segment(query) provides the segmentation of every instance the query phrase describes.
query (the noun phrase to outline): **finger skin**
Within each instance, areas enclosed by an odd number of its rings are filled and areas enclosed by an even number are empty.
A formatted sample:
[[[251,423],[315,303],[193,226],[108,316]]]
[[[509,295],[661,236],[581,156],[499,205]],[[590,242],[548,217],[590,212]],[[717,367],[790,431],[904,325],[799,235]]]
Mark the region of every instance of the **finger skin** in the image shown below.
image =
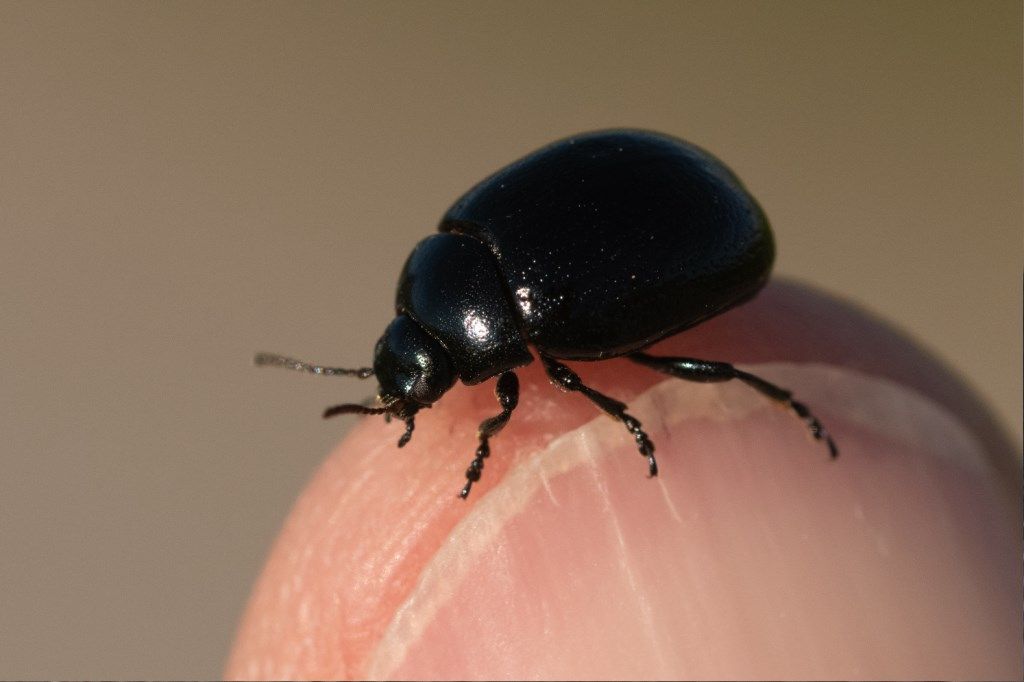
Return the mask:
[[[316,474],[287,521],[252,597],[227,668],[227,678],[961,678],[1020,678],[1020,471],[1011,446],[982,406],[951,373],[892,330],[851,307],[793,285],[776,283],[751,303],[655,346],[650,352],[733,362],[794,390],[833,432],[842,454],[835,462],[792,416],[738,383],[702,385],[671,379],[623,360],[572,364],[587,384],[628,403],[656,444],[661,474],[652,480],[623,425],[600,415],[588,401],[552,388],[537,363],[520,371],[521,401],[506,429],[493,439],[482,479],[465,502],[456,497],[475,446],[476,425],[499,410],[490,387],[457,387],[418,419],[415,437],[402,451],[394,447],[402,426],[369,419],[357,425]]]

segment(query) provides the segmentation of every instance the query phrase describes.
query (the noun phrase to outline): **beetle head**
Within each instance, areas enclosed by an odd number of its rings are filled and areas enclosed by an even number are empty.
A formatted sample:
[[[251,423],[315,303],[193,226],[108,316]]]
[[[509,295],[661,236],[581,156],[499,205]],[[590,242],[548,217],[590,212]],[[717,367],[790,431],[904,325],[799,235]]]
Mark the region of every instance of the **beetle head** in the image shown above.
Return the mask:
[[[413,416],[418,410],[435,402],[455,383],[456,374],[446,350],[413,320],[404,314],[395,318],[387,328],[375,347],[374,362],[374,373],[380,383],[379,398],[390,414],[403,419]]]

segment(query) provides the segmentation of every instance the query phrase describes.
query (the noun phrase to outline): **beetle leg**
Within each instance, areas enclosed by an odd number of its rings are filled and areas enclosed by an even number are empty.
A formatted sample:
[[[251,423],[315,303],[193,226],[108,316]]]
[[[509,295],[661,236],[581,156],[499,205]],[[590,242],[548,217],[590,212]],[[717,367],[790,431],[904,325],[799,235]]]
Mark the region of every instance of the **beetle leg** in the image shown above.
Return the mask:
[[[404,447],[411,439],[414,428],[414,416],[405,418],[405,430],[403,434],[400,438],[397,444],[398,449]],[[385,418],[387,419],[388,415],[386,413]]]
[[[832,458],[838,457],[838,450],[833,440],[819,420],[814,416],[806,405],[793,399],[791,392],[752,374],[742,371],[727,363],[701,360],[682,357],[658,357],[640,353],[632,353],[628,357],[635,362],[671,376],[686,380],[704,383],[719,382],[737,379],[750,386],[763,395],[781,404],[790,410],[807,425],[814,438],[825,443]]]
[[[467,482],[458,495],[464,499],[468,496],[473,483],[479,480],[484,466],[484,459],[490,455],[489,439],[500,431],[508,422],[512,412],[518,404],[519,392],[519,384],[517,376],[509,370],[500,375],[497,381],[495,392],[502,410],[499,414],[484,420],[479,426],[478,435],[480,441],[473,460],[466,471]]]
[[[658,472],[657,463],[654,454],[655,446],[641,427],[641,422],[626,412],[627,405],[609,397],[585,385],[577,374],[564,365],[541,353],[541,359],[548,376],[565,391],[576,391],[581,393],[609,415],[618,420],[623,422],[627,429],[633,436],[640,452],[648,461],[650,476],[656,476]]]

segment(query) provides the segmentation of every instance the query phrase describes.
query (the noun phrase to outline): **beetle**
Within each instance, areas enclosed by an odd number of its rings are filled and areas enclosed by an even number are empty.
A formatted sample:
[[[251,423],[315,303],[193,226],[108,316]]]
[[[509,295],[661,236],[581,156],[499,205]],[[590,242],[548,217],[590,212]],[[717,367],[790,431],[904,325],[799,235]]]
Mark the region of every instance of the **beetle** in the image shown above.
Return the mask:
[[[620,356],[670,376],[697,382],[742,381],[803,419],[814,438],[825,443],[832,458],[839,454],[834,441],[817,418],[787,390],[724,362],[681,357],[658,357],[642,352],[651,344],[699,324],[752,298],[767,282],[774,259],[774,240],[764,212],[733,172],[711,154],[683,140],[655,132],[625,129],[592,132],[563,139],[536,151],[490,175],[459,198],[443,216],[437,232],[416,244],[397,282],[396,315],[376,344],[372,368],[348,369],[322,366],[271,353],[256,354],[256,365],[274,365],[325,375],[376,377],[379,387],[375,404],[344,404],[327,408],[323,417],[352,413],[400,418],[406,425],[397,447],[410,442],[416,414],[439,400],[458,380],[470,386],[495,377],[500,412],[479,424],[477,448],[459,495],[465,499],[482,472],[492,438],[507,424],[518,403],[519,384],[514,370],[533,362],[532,346],[552,382],[564,390],[579,393],[625,426],[647,463],[650,477],[658,475],[655,446],[626,405],[587,386],[562,360],[597,361]]]

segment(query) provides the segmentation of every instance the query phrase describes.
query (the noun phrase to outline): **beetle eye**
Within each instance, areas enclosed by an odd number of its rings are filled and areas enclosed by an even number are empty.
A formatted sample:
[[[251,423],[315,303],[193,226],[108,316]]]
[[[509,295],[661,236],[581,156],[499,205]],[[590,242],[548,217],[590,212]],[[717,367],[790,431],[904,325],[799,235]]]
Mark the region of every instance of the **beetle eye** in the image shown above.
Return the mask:
[[[434,402],[439,396],[434,396],[435,391],[432,390],[426,373],[421,371],[413,374],[408,383],[407,397],[418,402],[426,404]]]
[[[393,320],[378,343],[375,351],[374,370],[381,387],[381,395],[428,405],[439,399],[454,383],[455,377],[451,362],[444,348],[425,332],[409,316],[401,315]]]

